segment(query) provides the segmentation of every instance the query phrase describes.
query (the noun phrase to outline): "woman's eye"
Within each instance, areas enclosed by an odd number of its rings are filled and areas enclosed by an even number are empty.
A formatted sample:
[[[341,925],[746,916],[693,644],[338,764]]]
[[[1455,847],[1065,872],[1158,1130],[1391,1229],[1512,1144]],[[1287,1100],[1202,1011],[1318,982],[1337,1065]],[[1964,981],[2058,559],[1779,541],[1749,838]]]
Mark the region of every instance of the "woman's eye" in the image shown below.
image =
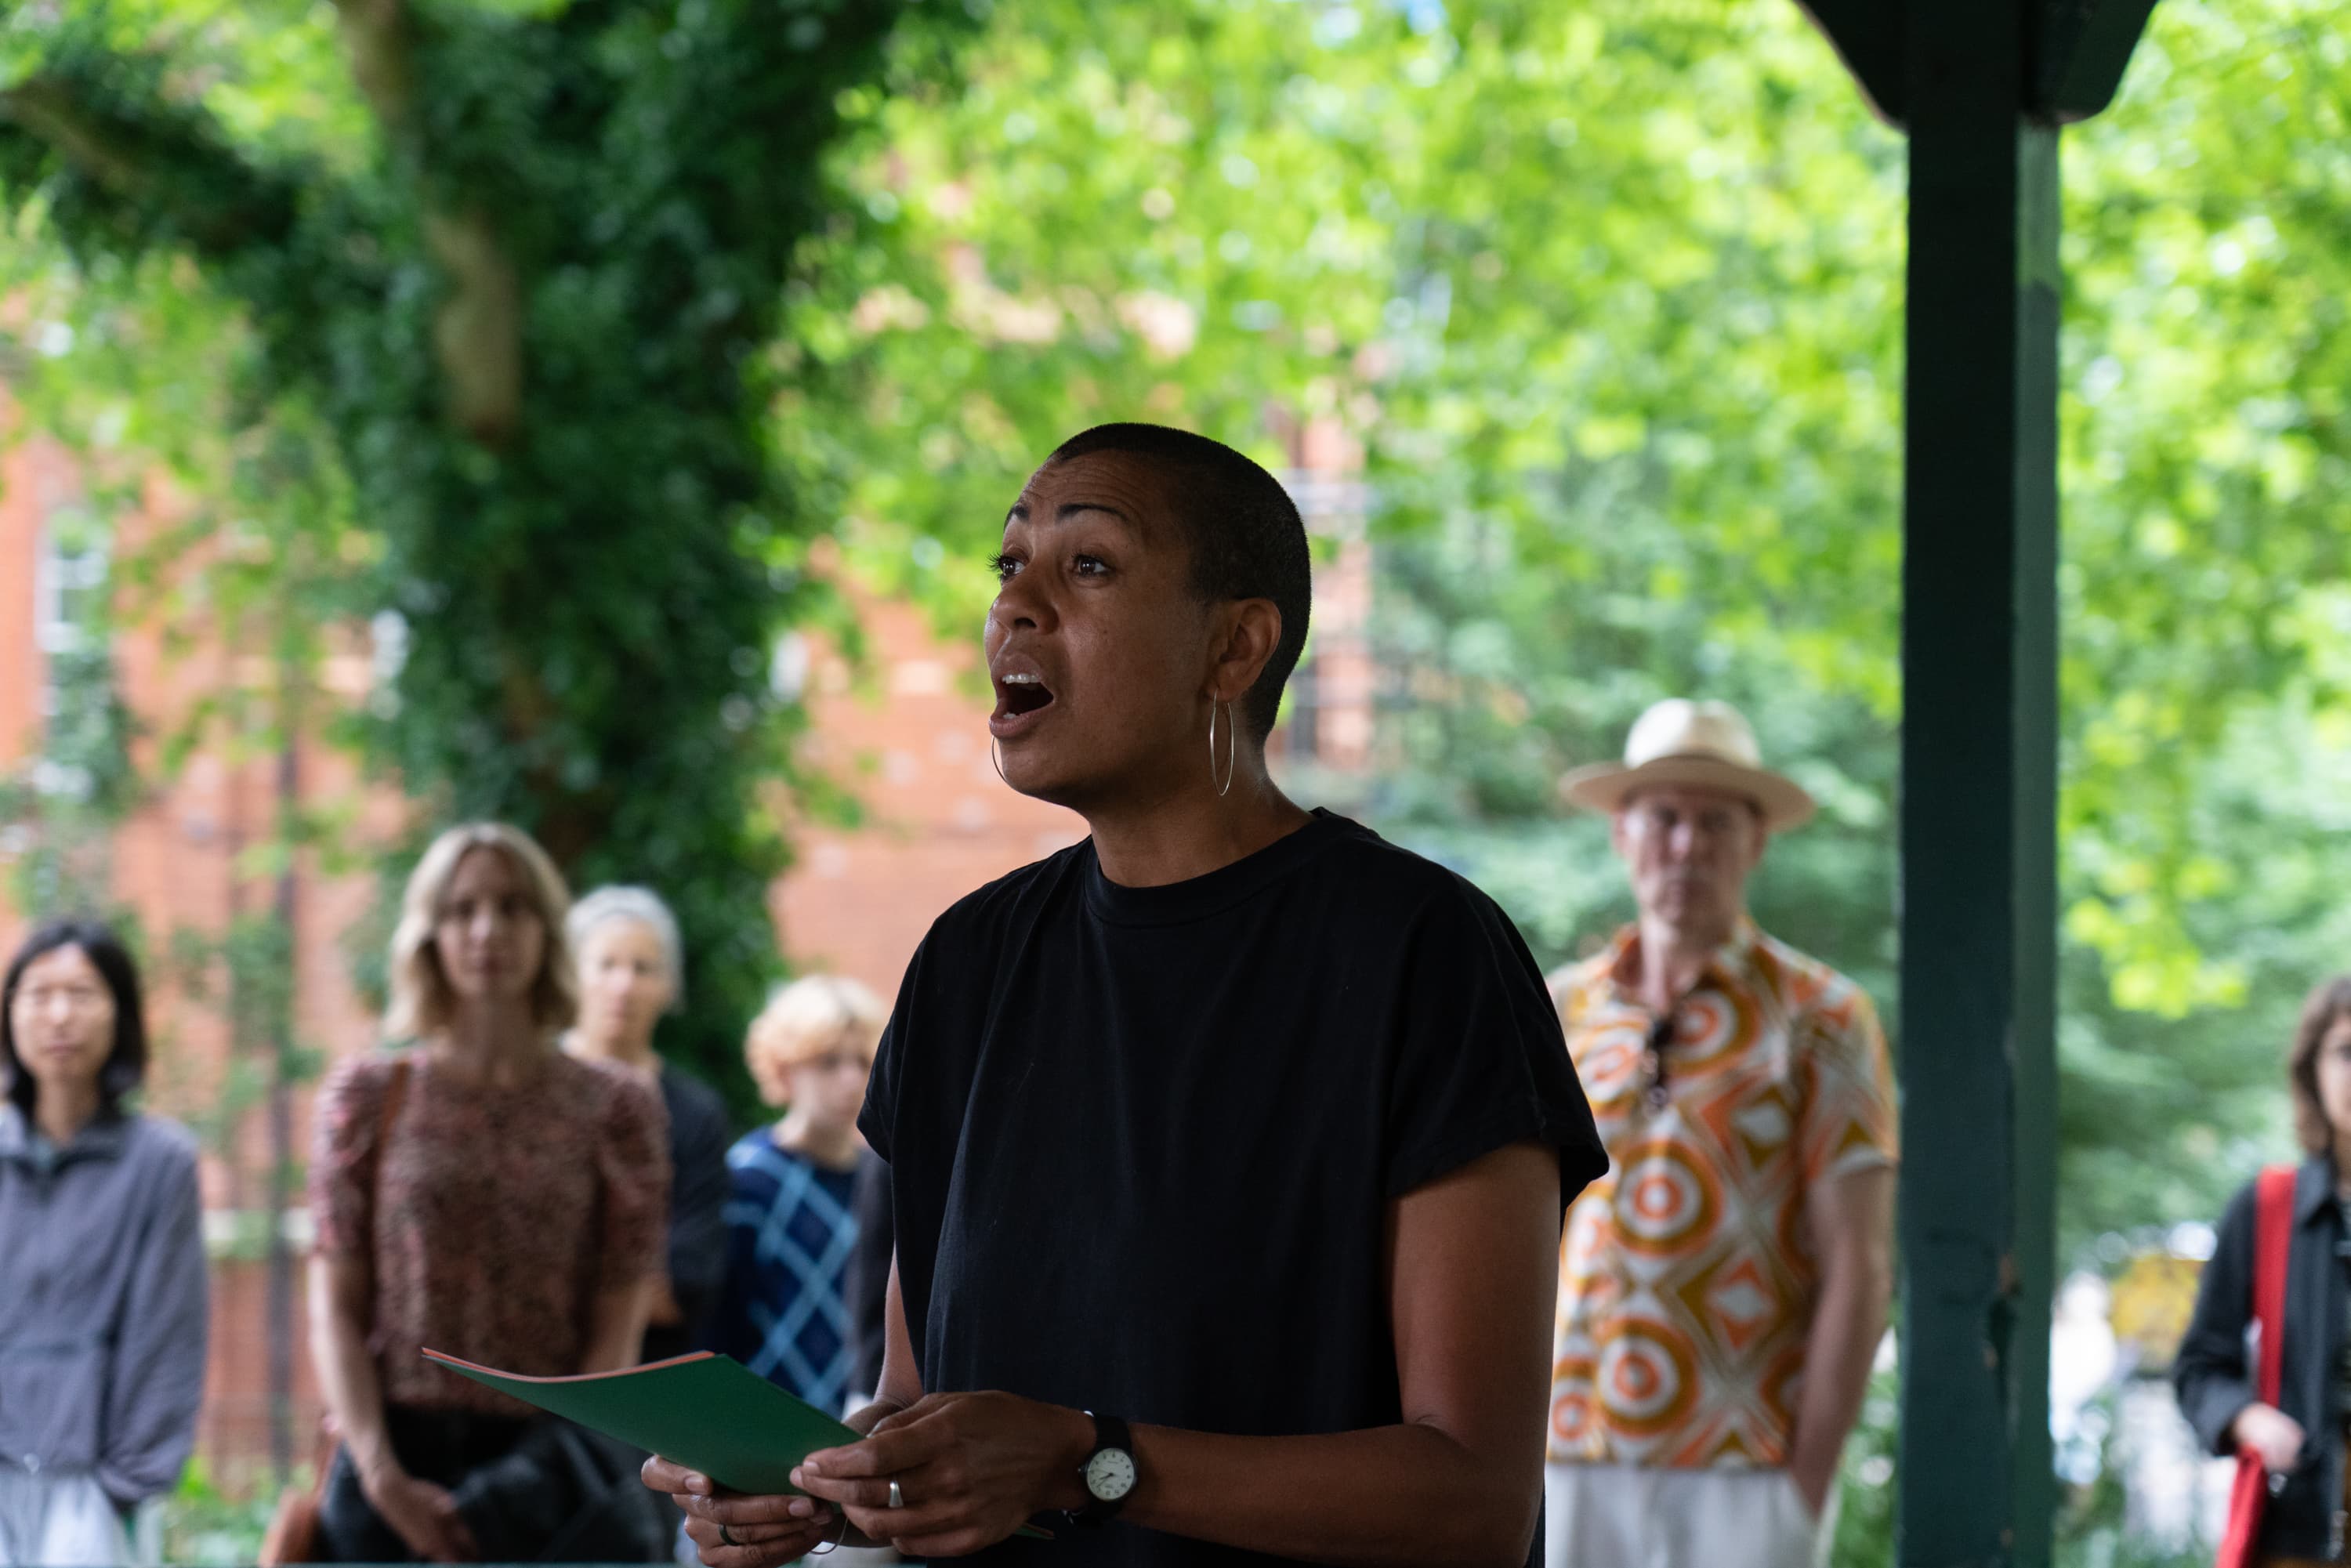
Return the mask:
[[[1017,575],[1022,564],[1018,559],[1007,554],[998,554],[989,560],[989,568],[1000,582],[1008,581]]]
[[[1072,559],[1072,570],[1077,575],[1085,576],[1105,574],[1109,570],[1108,565],[1098,558],[1081,553]]]

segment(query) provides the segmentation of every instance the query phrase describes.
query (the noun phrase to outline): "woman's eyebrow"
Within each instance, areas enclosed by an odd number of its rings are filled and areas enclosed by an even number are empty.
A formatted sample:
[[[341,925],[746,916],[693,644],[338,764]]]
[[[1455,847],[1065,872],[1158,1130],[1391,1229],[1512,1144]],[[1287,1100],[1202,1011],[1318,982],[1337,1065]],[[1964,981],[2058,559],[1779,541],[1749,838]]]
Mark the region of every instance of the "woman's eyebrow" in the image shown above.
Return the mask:
[[[1116,507],[1102,502],[1081,501],[1062,504],[1057,510],[1056,520],[1067,520],[1074,516],[1088,512],[1101,512],[1114,517],[1130,528],[1135,526],[1133,518]]]
[[[1094,501],[1065,502],[1056,508],[1055,521],[1065,521],[1075,516],[1089,512],[1099,512],[1111,516],[1132,529],[1137,527],[1133,517],[1108,503]],[[1029,520],[1031,514],[1026,501],[1016,501],[1007,513],[1007,523]]]

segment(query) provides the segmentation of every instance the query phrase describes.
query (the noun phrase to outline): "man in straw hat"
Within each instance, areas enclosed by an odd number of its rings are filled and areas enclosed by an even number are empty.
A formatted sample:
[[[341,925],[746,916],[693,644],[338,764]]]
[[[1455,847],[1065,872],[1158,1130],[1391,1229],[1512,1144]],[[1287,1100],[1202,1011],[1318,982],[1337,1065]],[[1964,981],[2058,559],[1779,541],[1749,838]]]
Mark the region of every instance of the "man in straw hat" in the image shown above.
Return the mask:
[[[1751,728],[1728,704],[1674,699],[1655,705],[1632,727],[1623,763],[1580,768],[1562,781],[1571,801],[1613,817],[1613,843],[1629,871],[1639,914],[1604,951],[1552,979],[1568,1044],[1612,1162],[1608,1176],[1585,1189],[1569,1210],[1562,1258],[1550,1439],[1548,1554],[1553,1568],[1808,1568],[1827,1559],[1841,1448],[1859,1409],[1889,1301],[1896,1123],[1885,1042],[1870,999],[1848,978],[1760,932],[1746,913],[1745,886],[1773,833],[1797,828],[1814,810],[1802,787],[1761,764]]]

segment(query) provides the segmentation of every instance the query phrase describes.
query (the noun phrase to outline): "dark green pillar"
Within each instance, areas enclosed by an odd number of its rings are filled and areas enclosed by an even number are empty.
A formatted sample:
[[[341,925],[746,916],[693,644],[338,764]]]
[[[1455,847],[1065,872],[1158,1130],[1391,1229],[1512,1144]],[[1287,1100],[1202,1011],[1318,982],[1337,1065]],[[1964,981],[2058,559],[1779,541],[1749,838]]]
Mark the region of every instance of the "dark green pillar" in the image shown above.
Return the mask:
[[[2057,125],[2097,114],[2112,101],[2156,0],[1799,0],[1836,47],[1875,109],[1911,136],[1907,361],[1900,1060],[1905,1149],[1900,1212],[1903,1385],[1897,1556],[1904,1568],[2048,1563],[2054,1491],[2047,1423],[2048,1332],[2054,1269],[2054,1092],[2058,214]]]
[[[1904,46],[1904,110],[1911,140],[1907,367],[1900,1040],[1905,1152],[1901,1200],[1903,1409],[1898,1558],[1905,1568],[2048,1563],[2053,1490],[2046,1394],[2053,1246],[2058,229],[2056,130],[2030,117],[2028,7],[2015,0],[1914,0]]]

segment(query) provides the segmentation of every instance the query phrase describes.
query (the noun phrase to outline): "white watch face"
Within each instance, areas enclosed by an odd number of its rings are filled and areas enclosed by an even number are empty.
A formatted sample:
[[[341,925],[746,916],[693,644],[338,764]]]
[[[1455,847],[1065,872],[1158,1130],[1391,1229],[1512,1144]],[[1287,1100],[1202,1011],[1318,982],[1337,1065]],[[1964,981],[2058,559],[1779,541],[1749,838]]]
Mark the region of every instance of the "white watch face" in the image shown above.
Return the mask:
[[[1104,1502],[1113,1502],[1123,1499],[1134,1487],[1137,1472],[1134,1458],[1126,1451],[1113,1448],[1101,1449],[1090,1458],[1085,1469],[1083,1479],[1092,1498]]]

